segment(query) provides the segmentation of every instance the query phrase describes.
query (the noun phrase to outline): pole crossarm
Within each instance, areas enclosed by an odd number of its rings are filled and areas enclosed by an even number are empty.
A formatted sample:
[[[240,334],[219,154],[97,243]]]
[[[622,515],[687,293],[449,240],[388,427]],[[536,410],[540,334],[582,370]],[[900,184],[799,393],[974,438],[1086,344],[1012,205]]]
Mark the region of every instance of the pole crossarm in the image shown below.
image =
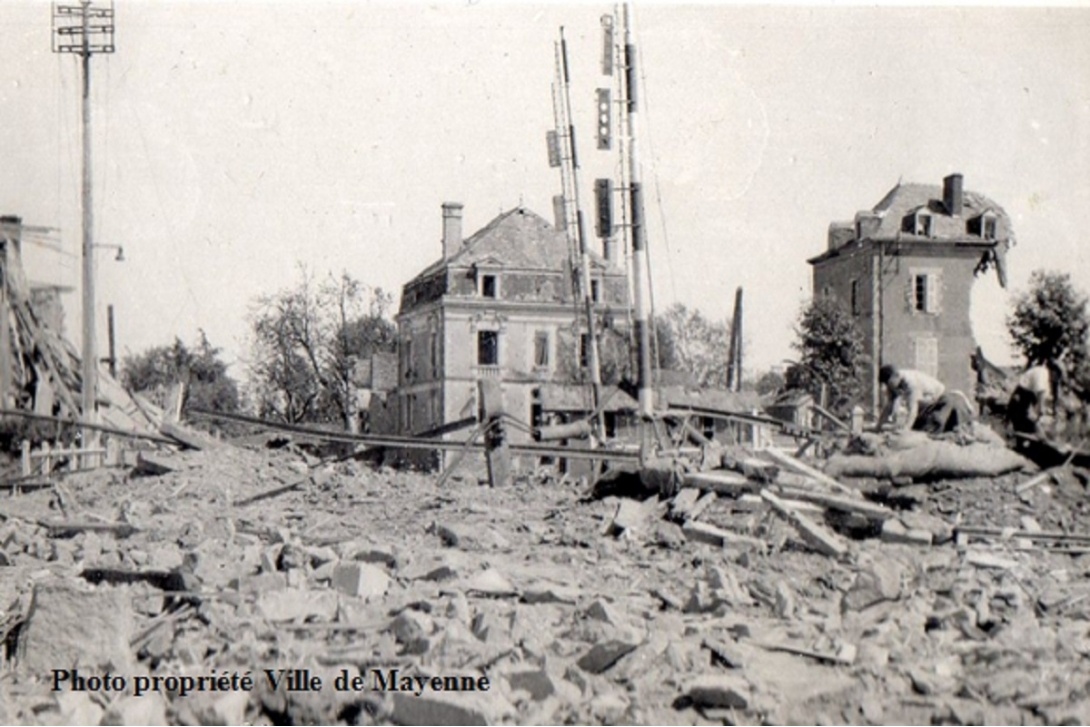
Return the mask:
[[[52,17],[53,21],[53,52],[78,54],[111,53],[115,52],[114,39],[114,19],[115,15],[112,3],[97,4],[89,2],[82,2],[78,4],[54,4]]]

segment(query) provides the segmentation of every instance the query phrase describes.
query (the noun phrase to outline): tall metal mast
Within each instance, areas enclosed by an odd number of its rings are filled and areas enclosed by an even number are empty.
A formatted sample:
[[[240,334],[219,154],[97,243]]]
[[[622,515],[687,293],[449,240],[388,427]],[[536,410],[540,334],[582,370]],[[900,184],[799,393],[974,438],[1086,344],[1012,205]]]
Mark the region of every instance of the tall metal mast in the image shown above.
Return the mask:
[[[113,53],[114,13],[112,3],[96,6],[89,0],[81,0],[79,5],[54,4],[53,9],[53,51],[59,53],[74,53],[81,56],[82,81],[82,192],[81,196],[82,218],[82,365],[81,402],[83,423],[94,425],[97,382],[97,364],[95,330],[95,316],[91,141],[90,64],[93,53]],[[82,446],[87,447],[97,435],[89,429],[84,429]]]
[[[601,394],[601,377],[597,329],[591,283],[590,260],[587,242],[584,216],[580,204],[578,177],[579,167],[575,137],[575,128],[572,122],[570,94],[570,79],[566,41],[561,26],[560,33],[560,44],[564,113],[568,122],[568,140],[570,147],[570,177],[576,217],[576,231],[579,254],[580,291],[584,304],[587,328],[587,366],[589,370],[592,392],[592,403],[595,414],[595,435],[600,440],[604,439],[604,416],[600,410]]]
[[[631,18],[631,2],[623,5],[625,86],[625,117],[628,154],[632,257],[634,321],[638,352],[637,363],[637,378],[639,413],[642,418],[648,419],[652,416],[653,402],[649,329],[647,308],[644,296],[644,261],[646,246],[646,234],[636,131],[638,124],[636,50],[632,39]]]

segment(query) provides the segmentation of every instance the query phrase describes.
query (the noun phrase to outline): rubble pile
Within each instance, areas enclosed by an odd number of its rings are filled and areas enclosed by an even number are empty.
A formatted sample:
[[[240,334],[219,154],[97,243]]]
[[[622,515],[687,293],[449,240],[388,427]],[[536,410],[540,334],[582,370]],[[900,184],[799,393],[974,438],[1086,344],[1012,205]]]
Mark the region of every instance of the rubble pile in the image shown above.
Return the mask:
[[[1024,487],[1026,474],[895,487],[875,480],[854,482],[845,491],[754,456],[724,457],[735,469],[689,474],[671,497],[637,490],[600,496],[545,475],[523,479],[510,488],[488,488],[459,469],[437,490],[435,475],[372,468],[352,459],[320,461],[296,451],[223,446],[214,450],[143,453],[136,467],[73,473],[51,487],[6,498],[0,506],[0,721],[8,723],[445,723],[649,723],[664,724],[825,723],[1058,723],[1090,721],[1090,539],[1073,535],[1085,521],[1086,480],[1078,469]]]

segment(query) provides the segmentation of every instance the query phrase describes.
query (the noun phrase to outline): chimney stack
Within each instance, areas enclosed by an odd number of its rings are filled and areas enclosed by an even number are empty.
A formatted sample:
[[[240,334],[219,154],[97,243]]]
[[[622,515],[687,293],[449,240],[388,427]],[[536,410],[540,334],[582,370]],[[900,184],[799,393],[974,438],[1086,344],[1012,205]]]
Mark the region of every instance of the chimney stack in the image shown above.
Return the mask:
[[[855,228],[853,222],[834,222],[829,225],[828,232],[828,236],[827,249],[831,251],[837,249],[853,240],[855,236]]]
[[[462,225],[462,214],[463,204],[456,202],[447,202],[442,204],[443,226],[442,242],[444,259],[448,259],[457,253],[463,244]]]
[[[873,211],[867,210],[857,212],[855,219],[855,237],[858,242],[872,237],[877,234],[881,224],[881,216]]]
[[[963,202],[963,176],[959,173],[953,173],[944,178],[943,197],[944,205],[951,216],[959,216],[962,214]]]

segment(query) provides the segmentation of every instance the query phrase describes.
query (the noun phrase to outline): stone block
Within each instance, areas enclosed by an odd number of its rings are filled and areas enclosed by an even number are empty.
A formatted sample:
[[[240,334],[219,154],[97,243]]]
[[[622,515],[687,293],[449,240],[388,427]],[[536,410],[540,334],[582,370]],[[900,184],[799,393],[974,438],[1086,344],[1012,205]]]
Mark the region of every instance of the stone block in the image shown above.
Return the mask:
[[[718,674],[699,677],[690,684],[687,693],[694,706],[701,708],[712,708],[747,709],[751,700],[751,691],[748,682],[742,678],[733,674]]]
[[[338,591],[347,595],[368,599],[382,597],[387,591],[390,584],[390,578],[381,568],[366,563],[356,562],[343,562],[338,564],[333,573],[332,585]]]
[[[80,580],[57,578],[43,579],[35,585],[25,627],[21,630],[17,652],[17,669],[28,674],[46,676],[54,669],[74,669],[77,665],[84,670],[113,668],[114,672],[131,673],[133,657],[129,644],[134,617],[128,590],[104,586],[92,588]]]
[[[635,649],[636,645],[618,640],[612,639],[595,645],[577,661],[577,665],[586,672],[593,674],[599,674],[607,670],[623,657]]]

